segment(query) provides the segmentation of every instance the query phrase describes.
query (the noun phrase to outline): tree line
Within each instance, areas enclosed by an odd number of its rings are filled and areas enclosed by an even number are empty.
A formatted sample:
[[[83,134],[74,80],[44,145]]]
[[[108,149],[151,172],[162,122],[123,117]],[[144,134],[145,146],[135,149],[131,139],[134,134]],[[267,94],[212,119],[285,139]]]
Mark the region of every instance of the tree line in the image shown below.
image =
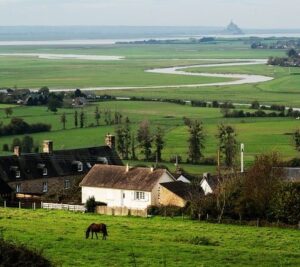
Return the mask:
[[[136,160],[137,158],[136,148],[138,148],[146,161],[151,161],[162,162],[162,153],[166,145],[165,138],[165,130],[159,126],[152,126],[149,121],[145,120],[140,123],[136,131],[132,128],[132,124],[127,116],[115,129],[116,141],[116,148],[122,158]],[[204,157],[204,152],[206,139],[206,135],[203,122],[197,120],[193,120],[188,118],[184,118],[184,123],[186,126],[189,134],[187,140],[187,163],[194,164],[205,163],[215,165],[217,160]],[[226,166],[231,167],[234,165],[238,149],[237,135],[235,129],[229,125],[220,124],[218,127],[218,132],[216,136],[219,141],[218,148]],[[181,155],[177,155],[176,157],[172,156],[169,162],[180,163],[182,159]]]

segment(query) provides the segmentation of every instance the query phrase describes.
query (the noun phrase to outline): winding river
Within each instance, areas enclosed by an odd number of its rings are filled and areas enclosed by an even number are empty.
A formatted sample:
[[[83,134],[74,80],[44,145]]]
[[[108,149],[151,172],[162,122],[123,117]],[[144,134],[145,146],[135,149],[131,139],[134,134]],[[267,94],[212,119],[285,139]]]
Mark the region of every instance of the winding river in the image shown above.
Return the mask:
[[[144,72],[165,75],[174,75],[197,76],[208,77],[227,78],[231,80],[221,82],[209,83],[170,85],[144,86],[102,87],[98,87],[80,88],[84,91],[99,90],[117,90],[140,89],[152,89],[175,88],[196,88],[201,87],[224,86],[229,86],[246,84],[261,83],[273,80],[273,77],[264,76],[260,75],[242,74],[209,73],[201,72],[189,72],[188,69],[193,68],[223,67],[241,66],[250,65],[266,64],[268,60],[262,59],[193,59],[191,60],[218,62],[216,63],[206,63],[195,65],[182,66],[163,68],[158,68],[146,70]],[[37,57],[43,59],[47,59],[51,60],[56,59],[90,60],[97,61],[107,61],[122,60],[126,58],[119,56],[84,55],[62,54],[49,54],[27,53],[6,53],[4,54],[0,54],[0,56],[14,56]],[[72,91],[76,88],[51,88],[51,91]],[[180,59],[172,59],[176,61]]]

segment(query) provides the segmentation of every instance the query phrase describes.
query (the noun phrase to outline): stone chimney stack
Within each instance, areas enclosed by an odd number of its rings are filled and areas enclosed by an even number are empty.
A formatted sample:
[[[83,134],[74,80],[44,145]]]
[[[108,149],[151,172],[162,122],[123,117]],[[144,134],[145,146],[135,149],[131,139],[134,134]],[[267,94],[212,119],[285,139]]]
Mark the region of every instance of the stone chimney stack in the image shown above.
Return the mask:
[[[53,153],[53,141],[49,140],[44,140],[43,145],[43,153],[47,153],[49,154]]]
[[[126,173],[129,172],[130,168],[128,162],[126,165]]]
[[[105,144],[108,146],[112,149],[116,148],[115,147],[115,136],[110,134],[107,134],[105,140]]]
[[[15,146],[14,149],[14,155],[19,157],[21,154],[21,150],[20,146]]]

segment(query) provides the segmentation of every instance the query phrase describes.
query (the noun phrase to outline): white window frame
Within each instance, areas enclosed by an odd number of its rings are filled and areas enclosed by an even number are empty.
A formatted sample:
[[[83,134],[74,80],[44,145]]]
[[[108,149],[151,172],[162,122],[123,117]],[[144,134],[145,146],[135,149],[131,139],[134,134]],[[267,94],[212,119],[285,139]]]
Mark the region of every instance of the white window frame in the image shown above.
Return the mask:
[[[77,165],[77,170],[78,172],[82,172],[83,170],[83,165],[80,161]]]
[[[64,182],[64,188],[65,190],[70,189],[71,185],[70,184],[70,179],[65,179]]]
[[[15,177],[17,178],[21,178],[21,174],[20,170],[16,170],[15,173]]]
[[[21,191],[21,184],[16,184],[16,193],[20,193]]]
[[[47,176],[48,175],[48,171],[46,167],[44,167],[43,170],[43,176]]]
[[[42,189],[43,193],[47,193],[48,191],[48,182],[46,181],[47,182],[43,182],[42,186],[44,187],[42,188],[43,190]]]
[[[134,199],[137,200],[142,200],[142,201],[146,200],[146,193],[142,191],[135,191],[134,194]]]

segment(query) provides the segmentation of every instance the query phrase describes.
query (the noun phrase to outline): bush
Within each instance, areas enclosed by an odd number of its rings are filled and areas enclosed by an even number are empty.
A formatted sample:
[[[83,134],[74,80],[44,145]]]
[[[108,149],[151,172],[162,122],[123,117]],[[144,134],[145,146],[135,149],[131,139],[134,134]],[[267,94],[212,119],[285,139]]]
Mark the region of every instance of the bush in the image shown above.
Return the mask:
[[[41,252],[28,250],[27,248],[23,246],[19,246],[5,242],[4,240],[0,240],[0,262],[1,266],[26,266],[45,267],[49,267],[53,265],[47,260],[42,257]]]
[[[6,152],[10,151],[9,150],[9,148],[8,144],[3,144],[3,149],[2,150]]]
[[[29,124],[22,119],[18,118],[12,118],[10,123],[8,125],[2,126],[0,128],[0,134],[4,136],[33,133],[42,132],[47,132],[51,130],[51,125],[42,123]]]
[[[164,216],[172,217],[176,216],[180,216],[183,214],[185,214],[185,208],[181,208],[176,206],[158,206],[150,205],[152,206],[148,206],[147,211],[148,215],[153,215],[153,216],[157,215]]]
[[[87,212],[94,213],[96,209],[97,203],[95,200],[94,196],[91,197],[90,196],[86,202],[85,207],[87,211]]]

